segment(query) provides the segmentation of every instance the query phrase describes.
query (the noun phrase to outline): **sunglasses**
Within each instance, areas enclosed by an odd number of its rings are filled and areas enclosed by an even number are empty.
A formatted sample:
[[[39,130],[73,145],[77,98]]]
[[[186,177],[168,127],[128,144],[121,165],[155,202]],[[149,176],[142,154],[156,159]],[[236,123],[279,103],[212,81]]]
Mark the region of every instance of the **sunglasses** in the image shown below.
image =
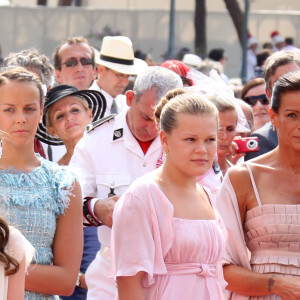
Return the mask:
[[[77,66],[79,62],[80,62],[82,66],[91,65],[95,64],[94,63],[93,59],[89,58],[85,58],[83,57],[78,60],[74,58],[70,59],[63,63],[67,67],[73,67]]]
[[[251,106],[255,106],[259,100],[262,105],[269,105],[270,102],[266,95],[267,94],[261,94],[261,95],[245,97],[244,100],[245,102]]]

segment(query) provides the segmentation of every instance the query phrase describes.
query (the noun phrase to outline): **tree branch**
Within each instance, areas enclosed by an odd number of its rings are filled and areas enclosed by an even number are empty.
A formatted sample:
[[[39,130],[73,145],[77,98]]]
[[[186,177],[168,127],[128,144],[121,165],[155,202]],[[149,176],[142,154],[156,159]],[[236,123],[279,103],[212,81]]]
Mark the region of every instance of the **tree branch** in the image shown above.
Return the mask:
[[[205,0],[195,0],[195,13],[194,17],[195,37],[195,53],[201,56],[205,56],[206,54],[207,49],[206,38],[206,9]]]
[[[240,43],[242,46],[243,38],[243,29],[242,31],[243,25],[243,17],[244,19],[243,13],[241,9],[237,0],[224,0],[227,9],[230,15],[237,32]]]

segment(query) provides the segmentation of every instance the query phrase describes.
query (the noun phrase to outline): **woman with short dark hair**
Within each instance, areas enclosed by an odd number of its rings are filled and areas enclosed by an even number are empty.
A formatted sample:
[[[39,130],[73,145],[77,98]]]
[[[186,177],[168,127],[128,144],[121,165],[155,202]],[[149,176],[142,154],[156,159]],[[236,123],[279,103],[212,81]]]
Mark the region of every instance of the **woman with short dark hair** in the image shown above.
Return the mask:
[[[300,299],[300,187],[299,183],[300,175],[300,71],[296,70],[282,77],[276,82],[273,91],[270,118],[273,125],[277,130],[279,144],[277,148],[246,163],[230,168],[222,183],[217,204],[229,233],[226,253],[223,267],[225,279],[228,283],[227,289],[231,292],[228,299],[283,299]]]

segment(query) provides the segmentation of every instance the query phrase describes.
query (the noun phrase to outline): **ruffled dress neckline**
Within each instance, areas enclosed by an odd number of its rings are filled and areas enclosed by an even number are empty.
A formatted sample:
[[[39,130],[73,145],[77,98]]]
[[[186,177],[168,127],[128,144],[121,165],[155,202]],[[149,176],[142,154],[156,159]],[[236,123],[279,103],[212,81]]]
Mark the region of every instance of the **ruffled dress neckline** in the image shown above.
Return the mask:
[[[34,173],[39,172],[39,171],[44,165],[45,159],[43,158],[38,154],[36,154],[37,157],[39,161],[39,165],[34,168],[34,169],[30,171],[26,171],[21,169],[15,169],[14,166],[9,166],[9,167],[5,169],[1,169],[0,167],[0,173],[8,173],[14,175],[26,174],[31,175],[29,174]]]

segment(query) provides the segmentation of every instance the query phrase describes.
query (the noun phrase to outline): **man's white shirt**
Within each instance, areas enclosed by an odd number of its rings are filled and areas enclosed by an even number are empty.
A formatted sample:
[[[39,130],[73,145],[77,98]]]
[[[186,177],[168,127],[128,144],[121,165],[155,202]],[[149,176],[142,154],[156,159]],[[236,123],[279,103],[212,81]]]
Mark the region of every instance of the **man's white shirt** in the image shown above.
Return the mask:
[[[106,116],[111,114],[111,109],[113,101],[115,101],[116,106],[117,110],[117,113],[119,113],[128,107],[126,103],[126,96],[121,94],[114,98],[105,91],[99,87],[96,80],[95,80],[90,87],[89,90],[95,90],[101,92],[104,96],[106,100],[107,106],[105,116],[106,114]]]

